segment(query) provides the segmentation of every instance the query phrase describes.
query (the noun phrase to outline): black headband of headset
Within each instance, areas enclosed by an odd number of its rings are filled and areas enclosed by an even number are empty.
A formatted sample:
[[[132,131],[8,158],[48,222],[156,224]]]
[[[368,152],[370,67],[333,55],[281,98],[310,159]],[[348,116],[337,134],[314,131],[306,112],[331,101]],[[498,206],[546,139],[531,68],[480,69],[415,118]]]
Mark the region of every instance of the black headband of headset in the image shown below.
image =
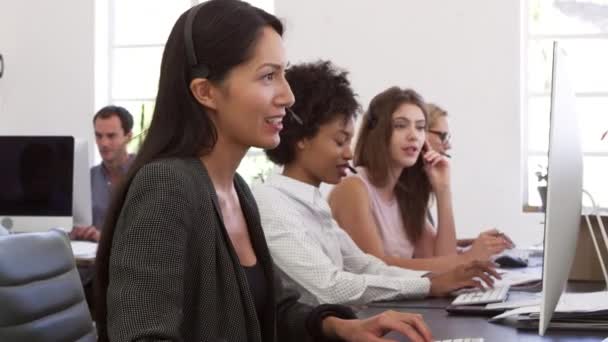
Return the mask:
[[[208,66],[204,64],[199,64],[197,56],[195,51],[193,37],[192,33],[194,20],[202,4],[200,4],[195,6],[190,9],[186,19],[184,30],[184,39],[185,47],[187,58],[189,65],[191,74],[190,75],[191,78],[205,78],[209,77],[210,71]]]

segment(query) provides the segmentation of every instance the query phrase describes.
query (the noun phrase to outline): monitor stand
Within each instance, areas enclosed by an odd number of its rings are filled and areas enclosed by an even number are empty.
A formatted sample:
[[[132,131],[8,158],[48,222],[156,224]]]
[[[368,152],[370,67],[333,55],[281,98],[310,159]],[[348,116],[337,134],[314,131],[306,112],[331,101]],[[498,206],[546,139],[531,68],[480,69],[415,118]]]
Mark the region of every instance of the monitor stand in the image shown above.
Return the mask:
[[[67,232],[72,231],[73,221],[72,216],[0,216],[0,225],[2,226],[11,233],[37,232],[44,231],[54,228],[59,228]]]

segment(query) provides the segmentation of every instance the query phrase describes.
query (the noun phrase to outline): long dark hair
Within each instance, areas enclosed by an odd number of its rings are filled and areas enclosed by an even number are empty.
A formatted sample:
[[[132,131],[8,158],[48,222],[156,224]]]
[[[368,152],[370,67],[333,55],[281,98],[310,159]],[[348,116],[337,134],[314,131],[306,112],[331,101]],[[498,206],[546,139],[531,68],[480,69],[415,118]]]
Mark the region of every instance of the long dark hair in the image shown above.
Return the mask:
[[[426,120],[428,116],[424,102],[421,96],[413,90],[396,87],[392,87],[376,95],[371,101],[368,109],[364,115],[362,124],[360,128],[354,154],[354,165],[366,167],[371,183],[378,187],[385,186],[389,175],[390,157],[389,147],[393,131],[392,115],[402,104],[409,103],[417,106],[423,111]],[[429,180],[424,170],[423,159],[421,155],[413,166],[405,168],[399,176],[395,190],[395,194],[407,236],[412,243],[416,243],[421,236],[425,225],[426,213],[432,188]]]
[[[106,293],[109,281],[109,262],[115,228],[131,181],[142,166],[156,159],[175,157],[181,158],[196,157],[207,154],[214,148],[217,140],[217,131],[205,108],[196,101],[188,86],[192,78],[192,67],[188,61],[185,44],[185,23],[189,13],[194,10],[198,11],[192,22],[192,38],[194,50],[199,65],[204,65],[208,72],[207,79],[218,83],[225,79],[230,70],[250,58],[255,44],[263,27],[272,27],[279,35],[283,35],[283,26],[276,17],[246,3],[238,0],[210,0],[183,13],[174,25],[165,47],[161,65],[159,85],[154,112],[146,137],[133,163],[121,184],[117,188],[106,216],[96,259],[96,271],[95,292],[96,296],[95,315],[100,342],[107,340],[107,312]]]

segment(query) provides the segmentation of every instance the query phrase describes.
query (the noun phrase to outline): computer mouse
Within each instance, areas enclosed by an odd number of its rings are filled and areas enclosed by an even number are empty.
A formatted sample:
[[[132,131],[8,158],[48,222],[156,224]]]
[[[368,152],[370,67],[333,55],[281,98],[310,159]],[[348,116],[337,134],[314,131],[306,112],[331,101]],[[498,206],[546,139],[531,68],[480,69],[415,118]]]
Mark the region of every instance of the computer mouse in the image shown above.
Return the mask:
[[[508,255],[501,255],[494,260],[494,262],[503,268],[516,268],[527,267],[529,263],[525,260],[521,258]]]

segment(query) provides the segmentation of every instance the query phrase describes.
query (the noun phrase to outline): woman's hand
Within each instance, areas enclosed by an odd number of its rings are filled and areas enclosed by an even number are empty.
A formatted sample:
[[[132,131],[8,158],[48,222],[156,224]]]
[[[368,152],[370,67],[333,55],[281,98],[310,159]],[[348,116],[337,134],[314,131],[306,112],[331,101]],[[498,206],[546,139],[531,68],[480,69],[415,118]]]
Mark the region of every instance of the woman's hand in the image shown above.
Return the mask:
[[[69,235],[70,239],[75,240],[83,240],[95,242],[100,242],[101,232],[93,226],[78,226],[73,228]]]
[[[467,287],[471,287],[483,289],[485,286],[489,287],[493,287],[494,282],[494,278],[501,279],[500,275],[496,272],[494,264],[488,261],[473,261],[466,264],[460,265],[449,271],[442,273],[429,276],[431,283],[430,295],[438,297],[445,296],[456,290]]]
[[[392,341],[381,337],[392,331],[395,331],[407,337],[413,342],[429,342],[433,341],[430,330],[420,314],[398,312],[389,310],[366,319],[345,320],[334,317],[329,317],[323,320],[323,331],[326,336],[336,336],[346,341],[357,342],[385,342]]]
[[[510,239],[510,237],[505,234],[497,229],[493,228],[494,229],[487,230],[481,233],[480,234],[478,238],[479,238],[483,236],[488,236],[503,239],[507,245],[507,248],[514,248],[515,246],[514,242]]]
[[[449,160],[445,157],[430,148],[428,142],[425,142],[425,148],[426,152],[423,153],[424,169],[428,177],[434,192],[437,193],[450,188],[450,179]]]
[[[496,230],[495,229],[483,232],[473,241],[469,250],[464,253],[467,256],[472,260],[478,260],[483,261],[490,260],[491,257],[504,251],[505,249],[514,247],[512,241]]]

